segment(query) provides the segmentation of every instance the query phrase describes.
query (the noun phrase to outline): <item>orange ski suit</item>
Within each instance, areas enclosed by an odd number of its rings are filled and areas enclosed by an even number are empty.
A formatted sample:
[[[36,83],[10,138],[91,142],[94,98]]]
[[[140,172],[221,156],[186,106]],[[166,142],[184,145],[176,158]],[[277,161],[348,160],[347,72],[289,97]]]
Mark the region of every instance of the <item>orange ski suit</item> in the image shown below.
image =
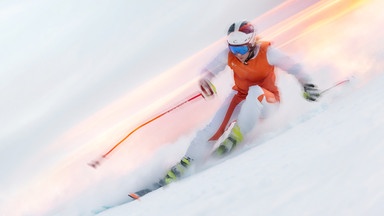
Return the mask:
[[[260,86],[264,93],[257,98],[260,102],[264,99],[268,102],[271,103],[279,102],[280,100],[279,90],[275,84],[276,77],[274,71],[274,66],[269,64],[267,58],[267,50],[271,43],[269,42],[261,42],[257,55],[245,64],[238,60],[234,54],[230,52],[228,54],[228,66],[233,70],[234,74],[234,80],[235,84],[232,88],[238,92],[234,95],[223,120],[223,121],[217,131],[210,139],[211,141],[219,139],[222,134],[224,133],[227,126],[232,115],[234,110],[238,104],[246,98],[250,86]]]

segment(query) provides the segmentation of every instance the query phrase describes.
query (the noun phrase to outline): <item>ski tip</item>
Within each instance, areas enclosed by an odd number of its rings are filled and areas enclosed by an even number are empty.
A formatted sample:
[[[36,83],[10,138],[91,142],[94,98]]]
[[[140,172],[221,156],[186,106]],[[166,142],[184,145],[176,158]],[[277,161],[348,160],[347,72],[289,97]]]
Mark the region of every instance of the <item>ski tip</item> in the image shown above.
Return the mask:
[[[128,195],[130,196],[130,197],[136,200],[139,200],[140,196],[135,193],[132,193]]]

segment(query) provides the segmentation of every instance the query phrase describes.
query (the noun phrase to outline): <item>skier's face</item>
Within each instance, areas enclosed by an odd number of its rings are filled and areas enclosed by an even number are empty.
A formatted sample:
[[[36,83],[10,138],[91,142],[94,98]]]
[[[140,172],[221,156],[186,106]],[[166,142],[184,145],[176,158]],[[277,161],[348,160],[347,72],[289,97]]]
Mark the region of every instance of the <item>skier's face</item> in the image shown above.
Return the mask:
[[[242,62],[244,62],[247,58],[249,54],[249,49],[250,51],[248,44],[242,45],[231,45],[229,44],[228,46],[230,51]]]

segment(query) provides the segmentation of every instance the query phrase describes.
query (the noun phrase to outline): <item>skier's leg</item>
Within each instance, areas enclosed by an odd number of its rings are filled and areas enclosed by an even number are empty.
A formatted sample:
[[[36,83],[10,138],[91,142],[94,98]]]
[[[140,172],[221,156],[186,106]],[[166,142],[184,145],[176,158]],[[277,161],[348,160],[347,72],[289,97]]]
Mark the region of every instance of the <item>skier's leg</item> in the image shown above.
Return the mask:
[[[222,125],[228,115],[229,108],[233,102],[234,97],[236,92],[232,92],[227,98],[216,113],[214,117],[208,125],[197,133],[191,143],[185,155],[180,162],[173,166],[167,173],[165,177],[161,180],[160,184],[165,185],[170,183],[176,180],[182,176],[191,164],[192,161],[198,165],[200,164],[208,157],[214,146],[212,142],[215,141],[209,141],[217,132]]]
[[[195,137],[192,141],[186,153],[186,157],[192,158],[196,163],[201,163],[205,161],[209,156],[214,146],[214,144],[221,136],[229,125],[232,119],[233,113],[237,113],[239,107],[237,107],[240,101],[236,95],[234,90],[227,98],[216,113],[214,117],[208,125],[197,133]]]
[[[241,107],[238,117],[237,125],[238,125],[243,135],[247,134],[249,132],[253,129],[260,117],[261,112],[263,108],[263,105],[259,99],[260,97],[261,101],[264,94],[264,92],[262,88],[258,86],[253,86],[249,88],[248,94],[245,101],[244,102]]]
[[[248,134],[262,118],[265,119],[273,113],[277,111],[279,104],[276,100],[273,93],[269,91],[258,86],[250,86],[248,94],[246,99],[242,105],[239,114],[237,123],[243,135]]]
[[[242,102],[241,107],[238,114],[237,122],[233,127],[228,137],[221,143],[219,147],[215,150],[214,155],[218,156],[222,156],[228,153],[235,148],[236,145],[242,141],[244,136],[250,132],[255,126],[261,117],[265,118],[276,105],[271,105],[273,104],[266,101],[275,101],[270,97],[274,97],[272,93],[258,86],[253,86],[249,88],[247,98]]]

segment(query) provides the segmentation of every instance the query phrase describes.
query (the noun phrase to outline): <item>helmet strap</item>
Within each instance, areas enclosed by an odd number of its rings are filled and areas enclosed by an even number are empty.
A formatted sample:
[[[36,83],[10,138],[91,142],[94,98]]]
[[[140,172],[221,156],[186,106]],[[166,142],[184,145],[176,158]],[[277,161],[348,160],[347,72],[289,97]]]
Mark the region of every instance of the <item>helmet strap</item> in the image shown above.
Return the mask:
[[[256,46],[252,46],[251,48],[250,46],[250,51],[248,56],[243,63],[243,64],[248,65],[248,61],[255,56],[255,51],[254,53],[255,47]]]

